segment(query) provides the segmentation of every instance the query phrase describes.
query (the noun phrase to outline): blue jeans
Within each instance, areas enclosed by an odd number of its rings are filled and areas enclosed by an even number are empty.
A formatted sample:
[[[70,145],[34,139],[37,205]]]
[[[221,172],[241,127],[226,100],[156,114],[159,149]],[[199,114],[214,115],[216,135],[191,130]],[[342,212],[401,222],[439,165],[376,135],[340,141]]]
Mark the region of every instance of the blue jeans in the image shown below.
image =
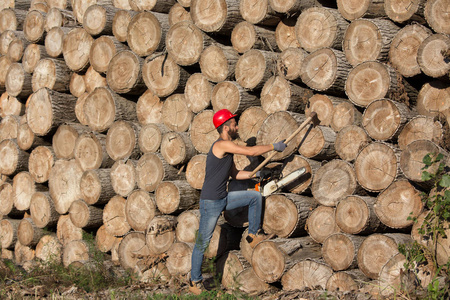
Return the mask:
[[[262,196],[260,192],[254,191],[246,191],[235,191],[229,192],[227,197],[219,200],[200,200],[200,222],[195,244],[192,255],[191,262],[191,281],[198,281],[203,279],[201,271],[201,267],[205,251],[208,246],[221,212],[225,210],[231,210],[240,207],[249,206],[248,213],[249,226],[248,233],[256,234],[260,226],[261,221],[262,201]]]

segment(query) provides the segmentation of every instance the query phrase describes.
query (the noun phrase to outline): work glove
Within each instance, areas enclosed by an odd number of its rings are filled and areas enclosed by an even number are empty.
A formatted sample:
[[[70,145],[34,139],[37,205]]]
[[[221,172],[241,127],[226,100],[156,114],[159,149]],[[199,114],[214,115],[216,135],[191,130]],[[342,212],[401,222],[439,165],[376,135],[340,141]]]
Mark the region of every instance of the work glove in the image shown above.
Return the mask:
[[[272,144],[272,145],[275,151],[280,152],[284,151],[287,146],[286,142],[285,144],[285,139],[279,142],[275,143]]]
[[[268,170],[264,169],[259,171],[258,170],[255,174],[255,177],[264,179],[262,178],[270,177],[272,174],[272,172]]]

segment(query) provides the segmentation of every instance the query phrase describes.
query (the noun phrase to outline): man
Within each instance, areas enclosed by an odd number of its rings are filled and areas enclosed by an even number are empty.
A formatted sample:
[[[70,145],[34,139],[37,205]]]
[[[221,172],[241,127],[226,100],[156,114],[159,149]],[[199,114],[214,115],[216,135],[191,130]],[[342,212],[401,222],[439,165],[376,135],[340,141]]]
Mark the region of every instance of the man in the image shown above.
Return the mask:
[[[282,141],[277,143],[266,145],[259,145],[251,147],[240,146],[231,141],[238,137],[238,127],[235,118],[236,116],[226,109],[222,109],[215,113],[213,117],[213,122],[220,135],[219,139],[213,143],[207,155],[205,180],[202,189],[200,197],[200,222],[195,245],[192,255],[191,264],[191,276],[189,280],[189,290],[198,296],[203,290],[201,267],[203,259],[203,255],[210,241],[218,219],[222,211],[245,206],[249,206],[248,213],[249,226],[247,240],[252,248],[258,243],[267,237],[257,233],[260,227],[262,206],[262,196],[260,192],[256,191],[237,191],[227,192],[227,183],[230,176],[234,179],[241,180],[249,179],[251,172],[247,171],[237,170],[233,160],[233,154],[239,154],[249,156],[258,156],[273,150],[280,152],[284,150],[287,145]]]

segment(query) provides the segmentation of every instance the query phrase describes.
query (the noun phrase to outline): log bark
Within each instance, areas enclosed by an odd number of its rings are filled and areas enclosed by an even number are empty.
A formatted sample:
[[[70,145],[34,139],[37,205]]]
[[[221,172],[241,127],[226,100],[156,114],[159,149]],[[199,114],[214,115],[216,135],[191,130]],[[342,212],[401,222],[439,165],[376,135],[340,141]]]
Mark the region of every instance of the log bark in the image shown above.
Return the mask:
[[[277,64],[277,69],[278,75],[283,77],[288,80],[297,83],[302,83],[300,77],[302,64],[304,59],[308,54],[306,51],[300,48],[292,47],[288,47],[281,52],[278,57]]]
[[[333,234],[338,233],[341,231],[336,223],[335,214],[335,208],[331,207],[323,206],[318,206],[309,216],[306,222],[306,229],[310,237],[316,242],[321,243],[329,236]]]
[[[324,240],[322,247],[322,251],[323,257],[326,263],[335,271],[339,271],[356,268],[357,266],[357,252],[361,244],[365,239],[365,237],[345,234],[343,233],[337,233],[330,236]]]
[[[236,81],[243,87],[250,90],[260,90],[268,79],[272,76],[272,71],[276,69],[276,53],[272,52],[265,51],[253,49],[246,52],[241,56],[236,64],[235,73]]]
[[[377,0],[375,1],[369,0],[359,1],[355,1],[337,0],[337,6],[339,11],[344,18],[350,21],[361,18],[365,17],[366,18],[372,18],[385,17],[386,15],[384,9],[384,1]]]
[[[165,214],[175,214],[190,208],[198,202],[199,196],[199,192],[190,186],[186,181],[182,180],[177,180],[173,181],[164,181],[159,184],[156,189],[155,194],[156,203],[160,211]]]
[[[65,245],[63,245],[62,262],[65,267],[69,267],[72,263],[77,262],[89,261],[89,248],[86,242],[82,240],[76,240],[70,242]]]
[[[423,41],[433,33],[427,27],[417,24],[412,24],[406,26],[398,31],[391,43],[389,54],[389,61],[394,68],[402,75],[406,77],[411,77],[420,74],[421,70],[417,60],[417,56],[419,48]],[[415,1],[410,8],[420,1]]]
[[[200,57],[199,61],[201,72],[207,79],[213,82],[217,83],[226,80],[230,79],[234,76],[235,70],[235,66],[239,56],[238,52],[229,46],[224,46],[220,44],[214,44],[204,49]]]
[[[70,207],[68,212],[72,222],[76,226],[82,228],[87,228],[96,229],[100,227],[103,223],[102,216],[104,211],[100,208],[88,205],[85,201],[80,199],[73,202]]]
[[[147,223],[146,234],[146,243],[149,250],[152,255],[158,255],[168,251],[175,241],[175,237],[176,217],[172,216],[163,215],[159,216],[156,216],[151,220]]]
[[[366,196],[350,195],[339,201],[336,207],[335,216],[336,223],[343,232],[349,234],[367,235],[369,234],[386,231],[386,226],[382,223],[375,213],[374,209],[374,205],[376,201],[375,197]]]
[[[114,236],[122,236],[129,232],[131,228],[126,219],[126,212],[125,208],[126,204],[126,199],[125,199],[118,195],[116,195],[110,199],[110,200],[105,206],[103,210],[103,222],[105,226],[106,231],[110,234]]]
[[[203,73],[193,73],[188,79],[185,85],[184,96],[186,102],[188,107],[192,112],[197,113],[207,108],[211,105],[212,100],[213,84],[210,83],[207,78]]]
[[[85,12],[83,18],[82,24],[84,29],[93,36],[108,35],[112,35],[112,25],[114,16],[118,9],[111,5],[101,5],[95,4],[88,7]]]
[[[63,246],[71,242],[71,241],[80,240],[82,239],[83,232],[82,228],[76,227],[72,222],[69,215],[67,214],[65,215],[60,215],[57,225],[56,233],[59,240],[63,245]]]
[[[93,204],[101,205],[106,204],[115,194],[112,183],[110,175],[111,173],[111,169],[95,169],[91,170],[84,171],[82,176],[80,180],[80,190],[82,199],[89,205],[95,205]]]
[[[106,151],[111,158],[115,161],[122,159],[137,159],[141,155],[139,148],[138,141],[138,137],[140,133],[141,128],[139,124],[125,121],[116,121],[110,127],[106,136]]]
[[[335,206],[342,199],[352,194],[357,191],[358,185],[355,172],[351,164],[342,160],[335,159],[321,166],[315,173],[311,188],[314,199],[322,205],[327,206]]]
[[[58,27],[54,27],[49,30],[46,36],[45,41],[45,50],[48,55],[49,56],[53,58],[58,58],[63,56],[63,42],[65,35],[67,35],[71,29],[72,28]]]
[[[117,52],[130,49],[127,46],[121,43],[114,37],[104,35],[106,36],[101,36],[94,41],[92,45],[90,50],[89,57],[90,64],[94,70],[100,73],[106,73],[108,69],[110,62]]]
[[[5,79],[5,86],[7,95],[21,99],[27,98],[29,96],[33,93],[32,86],[32,76],[28,73],[26,73],[22,65],[18,63],[13,63],[8,69]]]
[[[143,126],[142,127],[138,137],[138,145],[141,152],[146,153],[156,152],[159,150],[163,136],[170,131],[164,124],[158,123],[150,123]]]
[[[387,61],[390,45],[392,40],[400,29],[399,27],[389,20],[383,19],[360,19],[358,20],[353,20],[345,31],[342,47],[346,57],[349,63],[354,66],[366,61],[378,60],[383,62]]]
[[[35,252],[36,258],[37,258],[46,263],[61,263],[62,253],[62,244],[58,239],[55,234],[48,234],[41,237],[36,247]]]
[[[342,50],[342,42],[345,30],[349,24],[336,9],[321,7],[310,7],[310,8],[303,10],[297,20],[295,27],[295,34],[300,46],[308,52],[312,52],[324,47],[329,47]]]
[[[370,143],[371,139],[364,130],[360,127],[356,125],[348,125],[340,130],[336,137],[335,146],[336,152],[339,156],[342,159],[350,162],[355,160],[360,151],[364,148]]]
[[[114,36],[118,41],[123,43],[127,41],[127,29],[130,22],[133,17],[134,16],[138,14],[138,12],[132,11],[131,11],[129,7],[128,9],[122,9],[116,12],[113,19],[112,27],[112,31]]]
[[[139,98],[136,105],[136,112],[138,121],[142,125],[146,125],[152,123],[162,123],[162,111],[163,101],[161,101],[159,97],[154,94],[150,89],[146,90]]]
[[[67,65],[72,71],[79,72],[86,70],[89,64],[89,55],[90,49],[94,40],[85,29],[81,28],[73,28],[65,37],[63,43],[63,53],[64,59]]]
[[[112,58],[109,64],[106,78],[108,86],[115,92],[120,94],[141,95],[146,89],[146,87],[142,77],[142,67],[144,60],[135,53],[128,50],[117,52]]]
[[[75,112],[76,98],[71,95],[57,92],[46,88],[42,88],[37,91],[30,97],[26,114],[28,125],[35,134],[39,136],[42,136],[54,133],[59,125],[69,122],[74,122],[76,118]]]
[[[240,13],[245,20],[253,24],[256,24],[268,26],[275,26],[280,20],[282,16],[278,13],[274,11],[270,5],[268,0],[257,1],[251,0],[242,0],[239,4]]]
[[[44,27],[45,23],[45,19],[46,13],[36,10],[30,10],[27,14],[24,21],[23,26],[23,32],[26,39],[31,43],[43,43],[45,36],[45,29]]]
[[[251,262],[254,270],[258,277],[268,283],[276,282],[281,279],[286,272],[308,251],[311,255],[320,256],[320,245],[316,243],[309,237],[301,237],[303,238],[289,239],[283,239],[279,238],[267,241],[263,241],[256,245],[253,251]]]
[[[405,150],[408,145],[413,142],[419,140],[428,140],[442,147],[445,143],[444,132],[446,136],[447,135],[446,131],[443,126],[442,123],[429,117],[419,115],[411,119],[403,128],[398,137],[398,145],[401,150]]]
[[[176,240],[180,242],[189,243],[195,243],[196,233],[199,227],[200,219],[200,212],[197,208],[197,210],[187,210],[181,213],[177,218],[177,225],[175,233],[176,235]]]
[[[32,177],[30,173],[26,171],[23,171],[14,176],[12,185],[13,191],[14,205],[16,209],[23,211],[29,210],[32,196],[35,192],[43,191],[47,191],[47,189],[44,185],[36,184]]]
[[[368,277],[372,279],[378,279],[379,274],[384,264],[393,256],[398,253],[398,244],[411,243],[411,239],[410,235],[398,233],[394,233],[390,234],[373,234],[366,238],[359,248],[357,258],[359,269]]]
[[[314,199],[310,197],[293,194],[273,194],[265,199],[265,205],[263,222],[262,227],[267,234],[274,234],[278,237],[283,238],[304,236],[306,233],[305,227],[307,219],[312,211],[316,208],[318,204]]]
[[[99,87],[89,94],[85,101],[83,108],[89,126],[93,131],[103,132],[107,130],[116,120],[135,121],[137,120],[136,111],[136,103],[126,99],[120,96],[108,88],[106,87]]]
[[[285,110],[298,113],[304,113],[308,102],[312,100],[313,94],[311,90],[296,85],[292,83],[280,76],[273,76],[266,81],[261,92],[261,105],[265,112],[269,114],[279,111],[283,111]]]
[[[232,31],[230,40],[233,47],[238,53],[244,53],[252,49],[256,49],[268,51],[274,51],[279,50],[277,43],[276,37],[276,33],[272,30],[252,24],[246,21],[242,21],[235,26]]]
[[[67,213],[72,202],[81,198],[80,186],[80,182],[83,172],[79,165],[73,160],[66,161],[64,160],[57,160],[54,165],[51,171],[48,183],[50,195],[54,202],[56,211],[61,214]]]
[[[283,286],[283,290],[293,290],[309,288],[313,288],[319,286],[324,289],[326,288],[326,284],[333,273],[332,269],[327,265],[319,261],[311,260],[307,259],[301,261],[296,264],[288,271],[285,274],[281,279],[281,282]]]
[[[166,35],[169,30],[168,14],[159,13],[146,11],[142,11],[133,17],[128,25],[127,32],[127,42],[132,51],[141,57],[149,55],[156,51],[162,51],[165,44]],[[142,32],[142,28],[146,28],[146,30]]]
[[[356,158],[354,166],[358,183],[366,190],[374,192],[383,190],[389,186],[399,175],[399,168],[398,159],[393,145],[377,142],[372,142],[366,146],[361,150]]]
[[[52,228],[56,226],[59,220],[60,216],[56,210],[55,205],[53,200],[48,192],[37,192],[32,195],[30,203],[30,214],[34,224],[40,228],[48,227],[46,228]]]
[[[197,151],[201,153],[208,153],[211,146],[219,137],[218,133],[215,129],[213,124],[211,121],[213,117],[214,113],[212,110],[204,110],[193,118],[190,128],[190,137],[193,144]]]
[[[429,36],[420,44],[417,55],[417,61],[419,65],[422,72],[431,77],[435,78],[439,78],[444,76],[448,78],[448,75],[450,71],[450,66],[448,63],[448,57],[444,56],[444,54],[450,47],[450,39],[447,35],[443,34],[433,34]]]
[[[256,137],[259,129],[264,121],[268,115],[261,107],[253,106],[246,109],[241,113],[238,124],[239,128],[239,136],[241,140],[249,144],[253,141],[256,141]]]
[[[121,196],[125,197],[129,195],[134,189],[136,185],[137,176],[136,171],[136,167],[137,161],[129,160],[126,161],[120,160],[115,162],[111,169],[110,175],[111,179],[111,184],[113,188],[114,192]]]
[[[187,164],[192,157],[197,154],[197,152],[194,147],[191,141],[187,132],[167,132],[162,138],[160,151],[165,161],[172,165],[182,165]]]
[[[193,113],[189,108],[184,94],[174,94],[167,98],[164,102],[161,110],[162,118],[163,123],[172,131],[183,132],[188,130],[190,126],[193,117]]]
[[[172,26],[179,22],[184,21],[192,21],[189,10],[184,7],[179,3],[178,2],[171,6],[171,7],[168,13],[168,21],[170,26]]]
[[[106,145],[106,139],[107,139],[105,135],[93,132],[85,132],[80,134],[75,142],[74,149],[74,156],[76,162],[82,170],[82,171],[98,169],[99,168],[109,168],[114,164],[114,160],[108,155]]]
[[[194,245],[194,244],[185,243],[179,242],[175,242],[167,252],[168,256],[166,263],[167,268],[172,276],[181,275],[185,275],[190,271],[191,267],[191,257]]]
[[[345,80],[350,72],[351,66],[346,60],[343,52],[330,48],[324,48],[315,51],[305,57],[302,63],[300,75],[302,81],[309,87],[318,91],[326,91],[331,94],[342,95],[344,91]]]
[[[5,92],[0,95],[0,116],[1,118],[5,118],[6,116],[11,115],[20,116],[24,114],[25,110],[25,105],[24,105],[15,97],[6,92]]]
[[[0,173],[6,175],[13,177],[13,176],[22,171],[26,171],[28,168],[28,162],[29,154],[19,148],[15,140],[7,139],[9,140],[3,140],[0,144],[0,153],[3,155],[0,155]]]
[[[56,156],[59,159],[74,159],[74,152],[75,144],[79,136],[84,132],[89,130],[88,127],[81,125],[77,123],[66,123],[59,126],[52,138],[52,146]]]
[[[35,225],[31,218],[26,218],[21,220],[17,229],[17,236],[19,241],[22,245],[32,247],[36,246],[41,238],[41,237],[45,235],[45,231]]]
[[[337,156],[335,148],[336,133],[330,128],[325,126],[318,126],[314,127],[310,126],[304,129],[300,132],[298,136],[301,140],[298,151],[300,154],[308,158],[315,159],[319,159],[328,160],[333,159]]]
[[[243,21],[237,0],[226,1],[224,0],[209,0],[207,1],[191,0],[190,11],[191,17],[195,25],[206,32],[230,36],[229,35],[236,24]]]
[[[161,213],[158,211],[155,199],[153,195],[145,191],[137,189],[135,190],[128,196],[125,207],[125,212],[127,223],[136,231],[140,231],[144,232],[147,228],[154,217]]]
[[[165,97],[175,93],[179,93],[184,91],[184,87],[190,75],[186,70],[177,65],[172,56],[161,53],[156,53],[147,57],[142,67],[142,73],[143,79],[147,87],[158,97]]]
[[[2,234],[0,235],[0,239],[2,251],[8,249],[13,249],[15,245],[18,241],[18,232],[17,230],[21,221],[22,220],[12,219],[2,219],[0,222],[0,227]]]
[[[448,17],[445,13],[445,1],[439,0],[433,0],[425,2],[424,15],[426,20],[430,27],[436,32],[445,34],[449,34],[450,32],[447,20]]]
[[[335,104],[332,114],[331,122],[330,126],[334,131],[339,132],[344,128],[348,126],[355,125],[360,126],[362,121],[362,115],[360,111],[356,109],[356,108],[352,103],[348,102],[342,102],[336,105]],[[339,155],[338,148],[335,141],[335,147]],[[338,133],[336,140],[340,137]]]

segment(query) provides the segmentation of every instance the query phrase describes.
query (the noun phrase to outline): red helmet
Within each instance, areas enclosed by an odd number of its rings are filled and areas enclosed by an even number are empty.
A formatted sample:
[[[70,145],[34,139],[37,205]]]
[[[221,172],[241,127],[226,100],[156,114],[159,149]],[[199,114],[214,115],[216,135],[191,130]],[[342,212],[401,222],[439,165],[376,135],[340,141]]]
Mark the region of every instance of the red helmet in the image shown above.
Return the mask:
[[[213,119],[213,123],[215,127],[216,128],[217,128],[227,121],[237,116],[237,115],[232,114],[228,109],[221,109],[214,114]]]

